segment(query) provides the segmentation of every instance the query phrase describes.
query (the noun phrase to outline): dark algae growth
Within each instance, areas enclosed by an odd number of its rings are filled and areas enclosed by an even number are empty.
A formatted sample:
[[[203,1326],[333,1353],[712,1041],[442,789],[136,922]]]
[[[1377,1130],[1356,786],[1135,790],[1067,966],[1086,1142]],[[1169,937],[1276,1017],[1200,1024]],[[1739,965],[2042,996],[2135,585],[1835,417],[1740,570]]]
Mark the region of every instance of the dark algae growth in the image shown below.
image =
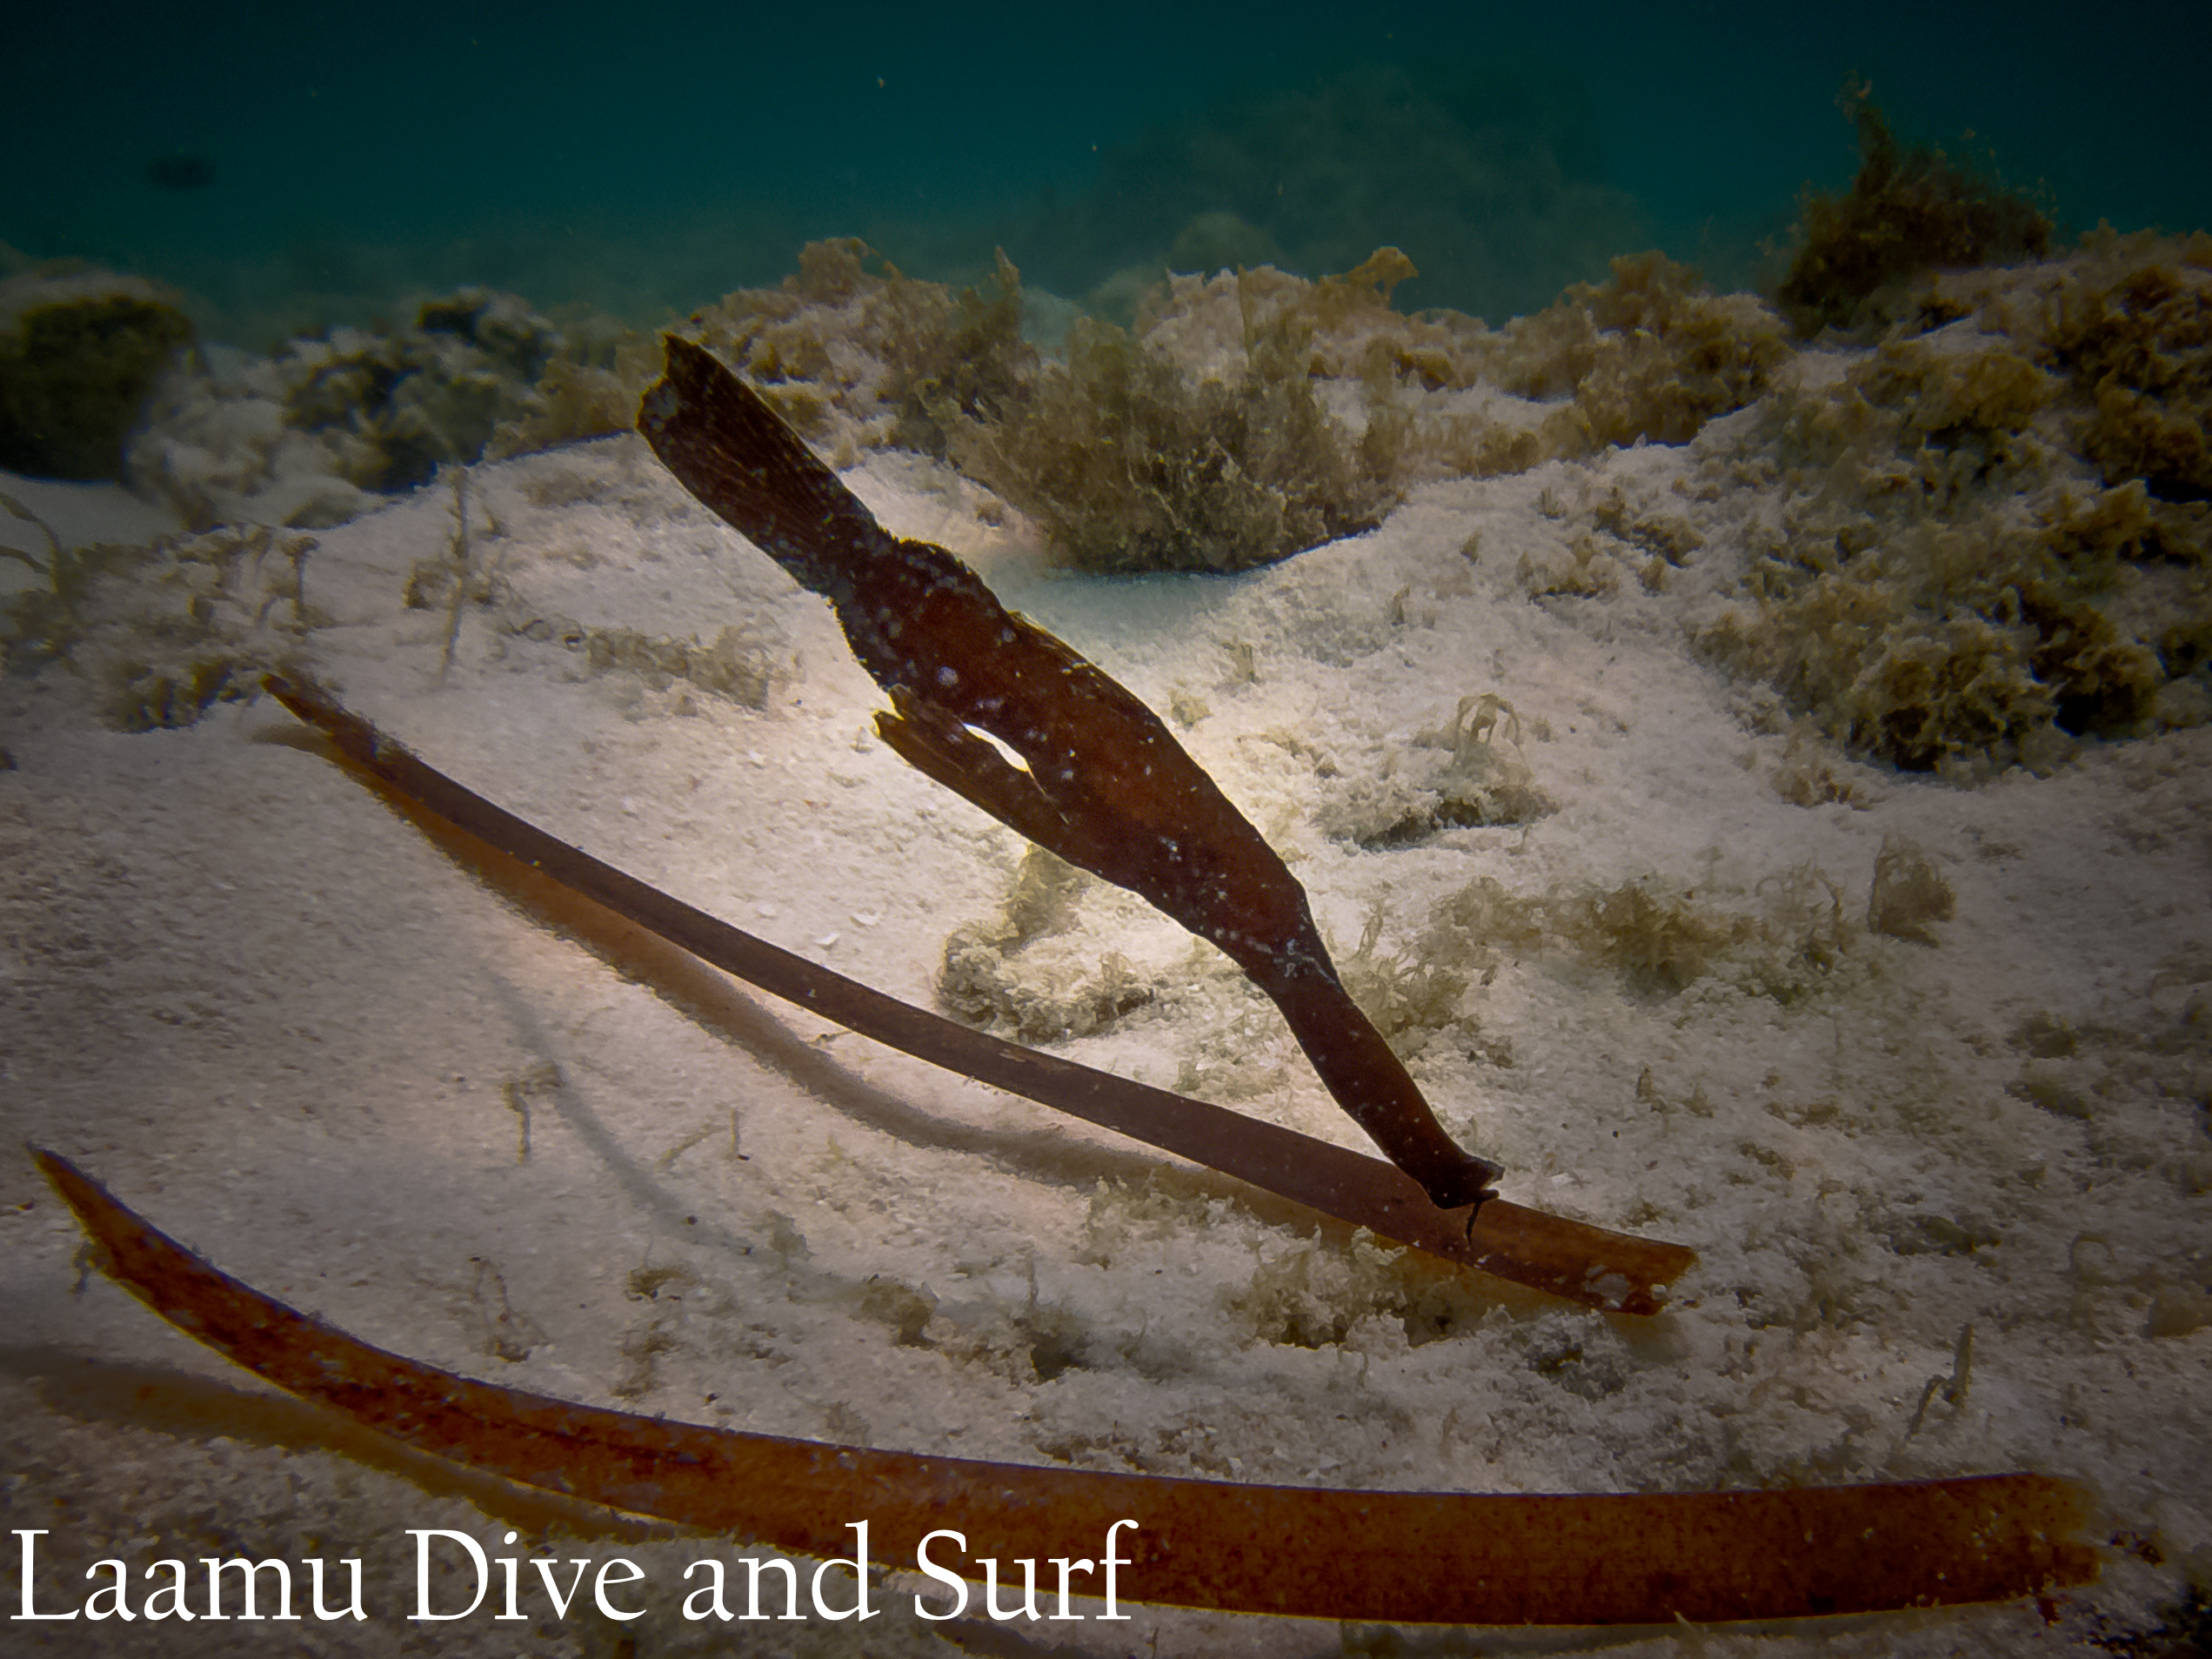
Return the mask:
[[[1139,893],[1231,957],[1275,1002],[1337,1101],[1442,1208],[1480,1202],[1497,1170],[1454,1145],[1387,1044],[1345,991],[1313,922],[1303,886],[1159,719],[1125,688],[1052,635],[1004,609],[976,575],[939,546],[892,538],[760,398],[701,347],[669,337],[666,377],[646,394],[638,424],[658,454],[689,490],[833,606],[856,657],[892,699],[878,720],[883,739],[912,765],[1059,857]],[[998,738],[1027,763],[1018,768],[978,732]]]
[[[139,279],[93,274],[74,279],[17,282],[0,288],[0,468],[32,476],[82,481],[117,479],[124,475],[124,442],[161,373],[194,336],[192,323],[164,291]]]
[[[1190,376],[1171,358],[1112,324],[1083,318],[1069,331],[1064,363],[1043,363],[992,420],[966,422],[955,429],[951,453],[959,465],[1039,520],[1078,567],[1113,573],[1168,569],[1239,571],[1256,567],[1377,524],[1397,496],[1387,467],[1373,466],[1324,409],[1309,371],[1312,331],[1286,312],[1246,332],[1245,373],[1232,383]]]
[[[2005,264],[2048,254],[2053,225],[2035,203],[1954,162],[1941,149],[1899,142],[1865,82],[1848,81],[1838,103],[1857,127],[1861,167],[1842,197],[1808,192],[1801,204],[1803,240],[1775,295],[1786,314],[1804,332],[1861,324],[1879,313],[1882,298],[1922,271]]]

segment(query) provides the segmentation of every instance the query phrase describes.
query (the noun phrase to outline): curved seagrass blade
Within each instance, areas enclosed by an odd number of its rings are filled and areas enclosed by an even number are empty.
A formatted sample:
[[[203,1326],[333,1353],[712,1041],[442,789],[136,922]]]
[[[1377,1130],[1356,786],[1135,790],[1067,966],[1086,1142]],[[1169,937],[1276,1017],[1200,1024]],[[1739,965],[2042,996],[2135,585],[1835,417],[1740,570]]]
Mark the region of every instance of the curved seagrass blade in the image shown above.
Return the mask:
[[[2087,1501],[2069,1482],[2031,1473],[1886,1485],[1681,1494],[1482,1495],[1254,1486],[920,1455],[725,1430],[584,1406],[461,1377],[378,1348],[256,1292],[157,1231],[62,1157],[32,1147],[34,1158],[91,1237],[101,1268],[176,1326],[269,1381],[415,1447],[562,1495],[826,1558],[850,1547],[849,1522],[865,1518],[873,1559],[905,1567],[930,1531],[953,1527],[982,1554],[1097,1561],[1120,1549],[1116,1587],[1122,1599],[1246,1612],[1404,1622],[1621,1624],[1780,1618],[2008,1599],[2096,1577],[2098,1557],[2081,1538]]]
[[[1333,1217],[1497,1276],[1607,1311],[1653,1314],[1665,1304],[1667,1286],[1697,1260],[1686,1246],[1622,1234],[1494,1199],[1481,1205],[1470,1225],[1433,1205],[1420,1185],[1396,1167],[1300,1134],[1003,1040],[898,1000],[725,924],[552,837],[437,772],[316,688],[270,676],[263,684],[294,714],[324,733],[344,755],[392,790],[505,853],[737,978],[894,1048],[1190,1159]]]

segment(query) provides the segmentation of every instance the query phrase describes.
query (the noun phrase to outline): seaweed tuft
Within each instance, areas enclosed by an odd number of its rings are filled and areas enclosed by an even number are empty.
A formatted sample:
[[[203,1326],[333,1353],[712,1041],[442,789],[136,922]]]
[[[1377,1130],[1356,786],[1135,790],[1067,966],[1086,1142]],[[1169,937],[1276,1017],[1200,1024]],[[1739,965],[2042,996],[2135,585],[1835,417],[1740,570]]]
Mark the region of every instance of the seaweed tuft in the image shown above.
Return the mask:
[[[776,289],[739,290],[693,316],[685,333],[731,363],[801,433],[846,458],[863,447],[902,447],[942,457],[947,449],[947,423],[983,418],[1012,399],[1036,356],[1021,334],[1024,303],[1019,272],[1001,253],[987,282],[965,291],[908,277],[857,237],[810,243],[799,254],[799,271]]]
[[[90,683],[104,718],[125,732],[192,725],[218,701],[251,699],[263,673],[286,666],[318,617],[304,602],[303,568],[317,544],[311,536],[257,526],[231,526],[150,547],[98,545],[76,550],[54,545],[44,585],[21,590],[0,606],[0,661],[11,672],[30,672],[54,663],[65,664]]]
[[[1955,162],[1941,148],[1900,143],[1873,97],[1871,85],[1855,77],[1847,81],[1838,104],[1856,126],[1861,164],[1848,191],[1838,197],[1808,190],[1801,200],[1801,241],[1775,293],[1781,308],[1802,334],[1884,320],[1908,280],[1925,271],[2010,263],[2045,256],[2050,250],[2052,223],[2031,199]]]
[[[1079,926],[1076,906],[1086,891],[1099,886],[1093,877],[1039,846],[1026,853],[998,918],[956,929],[946,941],[938,989],[942,1000],[958,1017],[979,1027],[1001,1029],[1028,1042],[1063,1040],[1088,1036],[1107,1028],[1153,1000],[1154,990],[1120,954],[1088,948]]]
[[[2092,405],[2081,430],[2082,448],[2112,484],[2139,478],[2154,496],[2176,504],[2212,500],[2212,237],[2200,233],[2179,248],[2154,244],[2114,270],[2095,272],[2063,290],[2049,344]]]
[[[1878,853],[1869,899],[1867,924],[1869,931],[1932,947],[1939,943],[1931,924],[1953,919],[1956,907],[1954,891],[1932,859],[1910,840],[1889,837]]]
[[[1420,733],[1405,750],[1385,749],[1378,769],[1339,778],[1331,767],[1329,786],[1316,813],[1317,825],[1329,836],[1371,849],[1413,845],[1448,828],[1526,824],[1553,812],[1554,805],[1537,784],[1522,753],[1520,720],[1511,705],[1494,693],[1465,696],[1445,726]]]
[[[1064,363],[1045,363],[1019,398],[996,416],[959,418],[949,426],[949,452],[961,468],[1035,517],[1075,567],[1106,574],[1160,570],[1233,572],[1256,567],[1378,523],[1398,497],[1394,481],[1325,409],[1311,381],[1312,327],[1295,312],[1260,320],[1247,305],[1241,363],[1220,378],[1195,377],[1165,353],[1110,324],[1080,319],[1068,333]]]
[[[1674,445],[1688,441],[1708,419],[1754,400],[1789,350],[1781,321],[1754,295],[1714,295],[1694,269],[1653,251],[1614,258],[1607,283],[1574,284],[1551,308],[1511,324],[1488,355],[1486,369],[1508,391],[1533,398],[1571,398],[1572,425],[1554,442],[1554,452],[1567,456],[1645,439]]]
[[[163,372],[195,337],[192,324],[165,292],[140,279],[89,271],[63,277],[27,274],[0,284],[0,468],[28,475],[76,480],[113,480],[124,477],[125,438],[139,421]]]

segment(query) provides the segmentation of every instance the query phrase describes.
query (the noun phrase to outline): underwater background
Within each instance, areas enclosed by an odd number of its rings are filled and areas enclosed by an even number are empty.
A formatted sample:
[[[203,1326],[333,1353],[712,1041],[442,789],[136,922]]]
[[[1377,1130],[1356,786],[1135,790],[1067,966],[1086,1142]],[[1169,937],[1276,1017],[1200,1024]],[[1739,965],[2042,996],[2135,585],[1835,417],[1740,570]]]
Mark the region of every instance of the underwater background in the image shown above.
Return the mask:
[[[412,298],[466,281],[517,291],[542,309],[585,304],[643,327],[787,271],[808,239],[860,234],[913,275],[972,282],[1002,244],[1026,284],[1123,316],[1159,271],[1271,262],[1308,276],[1349,268],[1382,243],[1402,246],[1422,274],[1398,291],[1400,308],[1447,305],[1498,321],[1547,305],[1567,283],[1601,278],[1610,256],[1657,246],[1727,288],[1772,278],[1802,188],[1840,189],[1857,163],[1854,130],[1834,105],[1846,76],[1864,77],[1899,133],[1995,165],[2008,184],[2036,192],[2065,237],[2098,224],[2186,231],[2212,218],[2212,144],[2202,99],[2212,9],[2177,4],[1790,7],[1749,5],[1111,7],[431,5],[99,3],[23,10],[9,26],[9,161],[0,174],[0,272],[72,258],[174,284],[206,338],[264,351],[291,334],[396,317]]]
[[[2101,1579],[2036,1598],[1833,1622],[1617,1630],[1614,1659],[2012,1659],[2212,1653],[2212,237],[2202,8],[1342,10],[499,9],[80,6],[10,17],[0,224],[0,1144],[50,1146],[239,1277],[411,1361],[604,1411],[927,1456],[1357,1491],[1719,1495],[2030,1471],[2091,1493]],[[970,1027],[1347,1148],[1365,1142],[1257,985],[1134,894],[1052,860],[883,740],[882,698],[829,609],[685,490],[634,425],[665,356],[740,373],[893,536],[933,544],[1158,712],[1302,886],[1342,986],[1458,1146],[1500,1165],[1509,1205],[1697,1254],[1663,1314],[1615,1315],[1447,1267],[739,991],[657,947],[595,933],[337,766],[265,688],[311,685],[500,806],[786,954]],[[441,1650],[401,1609],[410,1529],[632,1548],[672,1589],[693,1542],[374,1443],[254,1384],[87,1269],[82,1233],[24,1157],[0,1163],[0,1535],[35,1533],[57,1598],[122,1561],[364,1555],[377,1620],[294,1644],[351,1659]],[[1588,1632],[1483,1634],[1155,1609],[1095,1638],[958,1630],[968,1651],[1265,1658],[1590,1649]],[[644,1622],[483,1620],[471,1654],[790,1653],[785,1636],[704,1625],[667,1595]],[[104,1659],[259,1651],[251,1629],[47,1624],[8,1649]],[[950,1650],[899,1595],[854,1651],[921,1659]]]

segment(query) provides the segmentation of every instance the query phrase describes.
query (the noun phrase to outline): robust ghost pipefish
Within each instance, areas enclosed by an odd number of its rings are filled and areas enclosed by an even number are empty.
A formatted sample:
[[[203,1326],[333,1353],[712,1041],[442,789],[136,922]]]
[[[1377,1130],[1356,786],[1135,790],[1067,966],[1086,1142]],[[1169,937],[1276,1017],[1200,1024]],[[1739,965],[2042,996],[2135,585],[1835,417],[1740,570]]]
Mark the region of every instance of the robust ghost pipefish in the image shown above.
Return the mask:
[[[692,494],[832,606],[856,658],[892,701],[876,719],[883,740],[911,765],[1059,857],[1142,896],[1191,932],[1219,947],[1272,999],[1334,1099],[1440,1208],[1481,1204],[1499,1170],[1454,1143],[1380,1034],[1345,991],[1313,921],[1306,892],[1271,847],[1147,706],[1061,640],[1002,606],[975,573],[942,547],[891,536],[761,397],[699,345],[667,336],[665,375],[644,397],[638,426],[663,462]],[[1015,766],[980,732],[998,739],[1026,764]]]

